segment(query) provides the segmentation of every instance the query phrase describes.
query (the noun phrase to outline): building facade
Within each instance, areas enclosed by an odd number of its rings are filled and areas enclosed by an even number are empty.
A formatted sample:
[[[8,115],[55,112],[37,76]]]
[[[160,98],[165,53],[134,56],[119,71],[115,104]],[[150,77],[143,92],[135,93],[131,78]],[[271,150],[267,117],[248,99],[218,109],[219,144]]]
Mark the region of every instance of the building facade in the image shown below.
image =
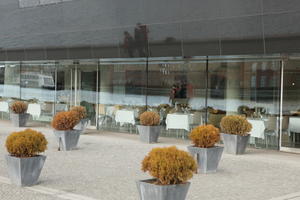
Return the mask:
[[[56,112],[66,110],[75,105],[86,106],[91,126],[95,128],[136,133],[135,125],[139,123],[139,114],[147,109],[158,112],[161,116],[162,135],[178,137],[184,137],[192,127],[202,123],[210,123],[218,127],[222,117],[229,114],[244,114],[254,126],[250,144],[258,147],[298,152],[300,145],[299,107],[300,93],[300,27],[296,25],[300,18],[300,2],[296,0],[254,0],[250,1],[230,0],[166,0],[160,1],[132,0],[1,0],[0,5],[0,110],[3,118],[8,118],[7,105],[15,99],[20,99],[28,102],[33,121],[40,121],[48,123]]]

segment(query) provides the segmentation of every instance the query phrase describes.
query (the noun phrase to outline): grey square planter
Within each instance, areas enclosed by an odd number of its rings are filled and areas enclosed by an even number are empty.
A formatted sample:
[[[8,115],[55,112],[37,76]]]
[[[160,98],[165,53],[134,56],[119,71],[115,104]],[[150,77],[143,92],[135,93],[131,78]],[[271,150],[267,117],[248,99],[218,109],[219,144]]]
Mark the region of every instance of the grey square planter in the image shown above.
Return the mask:
[[[26,124],[29,118],[30,114],[26,113],[19,114],[11,113],[10,114],[10,119],[15,127],[24,127]]]
[[[59,146],[60,150],[67,151],[69,151],[77,147],[77,146],[80,136],[81,131],[79,130],[68,130],[64,131],[54,130],[54,133],[58,140],[59,144]]]
[[[191,155],[192,154],[196,158],[198,165],[198,172],[201,173],[213,173],[217,171],[218,166],[221,159],[224,147],[216,146],[209,148],[201,148],[193,146],[188,146],[187,148]]]
[[[237,155],[244,154],[250,137],[250,135],[246,136],[242,136],[238,135],[221,133],[221,135],[224,145],[226,154],[227,153]]]
[[[12,183],[17,185],[20,186],[28,186],[35,185],[37,182],[46,159],[46,156],[41,155],[33,157],[25,158],[21,158],[8,155],[6,155],[6,159],[8,167],[8,172]]]
[[[139,131],[140,139],[142,142],[149,143],[157,143],[161,128],[161,126],[149,126],[137,125],[138,131]]]
[[[83,132],[84,134],[84,132],[88,124],[89,120],[88,118],[84,118],[86,119],[81,119],[79,123],[72,129],[76,130],[80,130],[82,134]]]
[[[149,183],[150,182],[156,180],[154,179],[150,179],[146,180],[140,180],[136,182],[139,194],[141,200],[185,200],[187,195],[190,184],[189,182],[183,184],[169,185],[157,185]]]

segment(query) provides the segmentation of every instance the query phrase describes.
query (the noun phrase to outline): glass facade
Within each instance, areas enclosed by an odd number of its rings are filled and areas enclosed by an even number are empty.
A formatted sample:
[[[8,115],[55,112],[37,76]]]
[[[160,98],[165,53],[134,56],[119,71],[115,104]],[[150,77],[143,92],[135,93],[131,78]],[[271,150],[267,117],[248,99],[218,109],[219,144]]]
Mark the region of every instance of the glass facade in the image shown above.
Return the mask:
[[[31,115],[30,123],[47,126],[56,112],[67,110],[72,106],[79,105],[86,107],[91,128],[102,130],[133,133],[137,133],[136,127],[139,123],[139,115],[146,110],[156,111],[161,117],[161,135],[171,137],[186,138],[189,131],[195,126],[207,123],[220,128],[220,121],[225,115],[236,114],[245,115],[253,127],[250,143],[253,147],[273,149],[300,147],[300,117],[298,102],[300,98],[299,91],[300,59],[294,56],[288,58],[278,55],[272,56],[219,56],[193,57],[189,58],[175,57],[142,58],[77,60],[37,61],[15,62],[0,62],[0,109],[2,119],[9,119],[9,104],[14,100],[22,100],[27,102],[29,106],[28,111]]]

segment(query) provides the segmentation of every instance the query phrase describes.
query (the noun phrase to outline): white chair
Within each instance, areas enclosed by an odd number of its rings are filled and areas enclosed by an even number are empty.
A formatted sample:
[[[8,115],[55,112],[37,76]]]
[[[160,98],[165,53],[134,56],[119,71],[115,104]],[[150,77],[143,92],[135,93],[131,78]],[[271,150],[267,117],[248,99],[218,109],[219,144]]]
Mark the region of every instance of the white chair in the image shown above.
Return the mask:
[[[274,116],[269,116],[266,122],[265,123],[266,126],[265,131],[265,140],[266,148],[268,148],[270,143],[268,140],[269,137],[271,142],[272,138],[276,138],[278,135],[278,130],[279,126],[278,117]]]
[[[203,116],[201,112],[194,112],[196,113],[192,114],[191,126],[193,127],[198,126],[203,124]]]

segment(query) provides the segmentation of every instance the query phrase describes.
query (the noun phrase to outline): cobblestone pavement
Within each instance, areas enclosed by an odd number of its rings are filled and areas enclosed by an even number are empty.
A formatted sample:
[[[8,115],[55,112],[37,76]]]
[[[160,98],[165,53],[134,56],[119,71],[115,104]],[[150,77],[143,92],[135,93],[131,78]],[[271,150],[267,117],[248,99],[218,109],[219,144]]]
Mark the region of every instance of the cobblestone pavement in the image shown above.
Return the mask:
[[[57,143],[50,128],[30,127],[43,132],[49,141],[48,149],[45,153],[47,159],[37,186],[26,188],[17,187],[9,183],[7,168],[4,157],[6,153],[4,143],[7,136],[10,132],[23,129],[12,127],[9,122],[0,121],[0,200],[58,200],[63,199],[86,200],[138,200],[135,180],[147,178],[150,176],[140,171],[140,162],[150,149],[154,147],[175,145],[182,149],[186,149],[188,141],[166,138],[160,138],[160,144],[145,144],[138,141],[138,136],[120,133],[112,133],[89,130],[87,134],[81,136],[78,150],[66,152],[57,151]],[[192,180],[187,200],[250,200],[291,199],[295,200],[300,197],[300,155],[264,150],[249,149],[245,155],[237,156],[223,154],[218,173],[211,174],[196,174]]]

